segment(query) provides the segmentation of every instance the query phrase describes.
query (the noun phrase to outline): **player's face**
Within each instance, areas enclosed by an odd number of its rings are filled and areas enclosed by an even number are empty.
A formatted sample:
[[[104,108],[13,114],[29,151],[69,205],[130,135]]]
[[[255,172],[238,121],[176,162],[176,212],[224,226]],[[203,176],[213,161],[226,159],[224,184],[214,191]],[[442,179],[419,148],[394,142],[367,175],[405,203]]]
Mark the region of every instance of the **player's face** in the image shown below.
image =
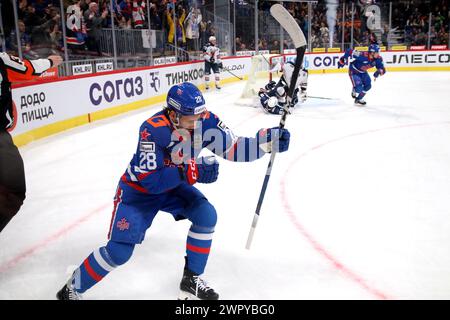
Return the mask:
[[[195,129],[196,125],[198,124],[198,120],[202,117],[203,114],[197,114],[199,115],[182,116],[180,117],[179,122],[179,127],[189,130],[191,130]]]
[[[380,54],[377,52],[373,52],[372,55],[373,58],[376,59],[380,57]]]

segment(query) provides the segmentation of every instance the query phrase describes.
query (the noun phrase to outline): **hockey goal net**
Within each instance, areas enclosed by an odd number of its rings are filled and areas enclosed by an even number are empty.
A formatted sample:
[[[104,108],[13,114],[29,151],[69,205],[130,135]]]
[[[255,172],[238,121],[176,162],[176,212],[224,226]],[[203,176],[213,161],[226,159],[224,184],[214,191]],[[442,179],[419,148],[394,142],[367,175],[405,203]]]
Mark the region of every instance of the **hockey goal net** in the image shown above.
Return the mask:
[[[248,80],[246,85],[242,93],[241,98],[246,99],[252,98],[256,97],[258,92],[259,92],[260,88],[264,88],[267,83],[271,81],[278,81],[281,76],[281,68],[282,64],[291,59],[295,59],[295,54],[266,54],[262,55],[256,55],[252,57],[252,65]]]

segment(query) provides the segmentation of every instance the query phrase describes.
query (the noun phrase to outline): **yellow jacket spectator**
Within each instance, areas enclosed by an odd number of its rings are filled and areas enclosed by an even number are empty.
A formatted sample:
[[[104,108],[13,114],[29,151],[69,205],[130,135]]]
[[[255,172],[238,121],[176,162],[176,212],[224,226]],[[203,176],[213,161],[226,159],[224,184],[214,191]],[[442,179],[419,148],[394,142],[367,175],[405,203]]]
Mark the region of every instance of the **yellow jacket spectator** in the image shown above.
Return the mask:
[[[175,27],[176,25],[177,27],[177,39],[181,38],[182,39],[182,43],[186,43],[185,29],[184,28],[183,24],[186,17],[186,14],[184,8],[181,15],[179,19],[175,18],[175,22],[174,24],[173,17],[173,12],[171,11],[167,11],[166,16],[167,14],[167,21],[169,26],[168,41],[170,43],[174,43]]]

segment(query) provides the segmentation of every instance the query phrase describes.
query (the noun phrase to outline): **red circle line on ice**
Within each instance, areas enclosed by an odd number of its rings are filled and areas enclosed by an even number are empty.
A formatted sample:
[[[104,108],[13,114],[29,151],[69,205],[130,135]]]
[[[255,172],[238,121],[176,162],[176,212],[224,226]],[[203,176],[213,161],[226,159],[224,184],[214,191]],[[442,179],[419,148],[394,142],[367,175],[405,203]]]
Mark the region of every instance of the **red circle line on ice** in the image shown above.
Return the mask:
[[[56,232],[50,235],[42,240],[37,242],[32,246],[24,250],[19,254],[0,265],[0,273],[5,272],[14,267],[23,260],[33,255],[38,251],[42,249],[62,237],[66,235],[75,229],[80,225],[87,221],[97,214],[105,210],[110,207],[110,203],[105,204],[97,208],[82,216],[76,220],[60,229]]]
[[[286,181],[289,176],[291,169],[295,167],[299,162],[303,158],[313,151],[320,149],[333,143],[354,137],[391,130],[425,126],[450,124],[450,121],[444,121],[442,122],[422,123],[402,125],[362,131],[346,135],[338,138],[332,139],[312,147],[298,156],[291,162],[286,170],[280,183],[281,187],[280,192],[281,197],[285,211],[294,226],[313,248],[319,254],[327,260],[338,270],[351,280],[356,283],[365,290],[379,299],[392,299],[393,297],[374,287],[369,285],[367,281],[345,265],[338,259],[320,243],[308,231],[297,217],[289,202],[286,192]]]

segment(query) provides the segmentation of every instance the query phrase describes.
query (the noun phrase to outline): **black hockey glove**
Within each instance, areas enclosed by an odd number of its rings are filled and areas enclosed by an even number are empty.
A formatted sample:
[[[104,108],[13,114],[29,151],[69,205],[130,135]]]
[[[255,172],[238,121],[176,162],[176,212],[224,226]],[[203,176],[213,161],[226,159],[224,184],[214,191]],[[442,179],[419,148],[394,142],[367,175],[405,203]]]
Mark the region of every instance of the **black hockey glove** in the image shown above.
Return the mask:
[[[276,86],[276,82],[274,81],[270,81],[267,85],[266,83],[265,89],[269,91],[270,90],[271,90]]]

